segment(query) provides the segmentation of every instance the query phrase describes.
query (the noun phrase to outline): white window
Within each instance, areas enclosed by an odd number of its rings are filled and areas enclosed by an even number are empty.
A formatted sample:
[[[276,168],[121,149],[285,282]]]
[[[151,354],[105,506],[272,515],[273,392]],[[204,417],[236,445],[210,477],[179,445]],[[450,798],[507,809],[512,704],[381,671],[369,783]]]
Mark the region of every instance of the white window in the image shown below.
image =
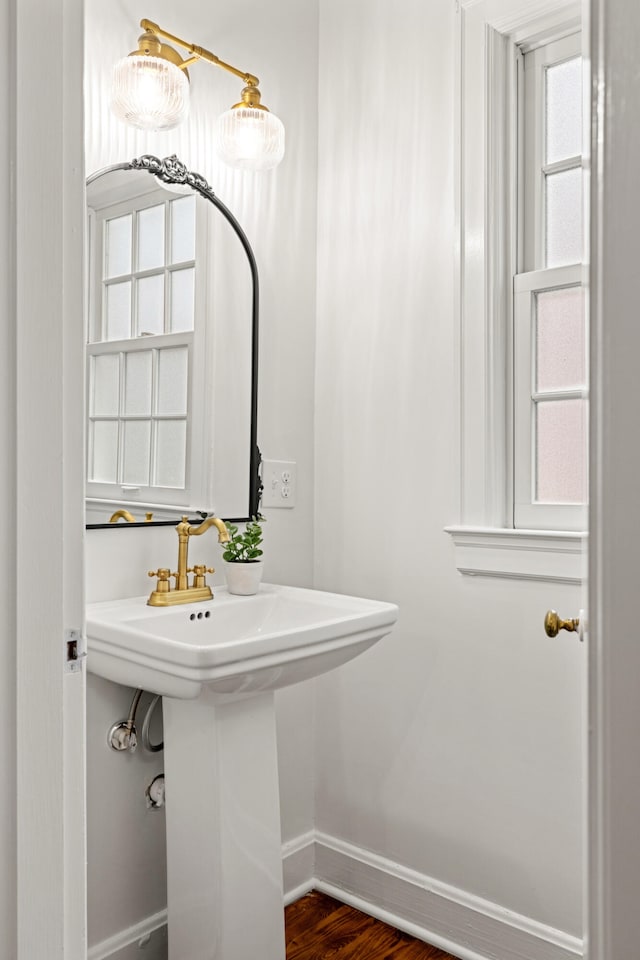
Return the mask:
[[[585,311],[581,285],[583,225],[582,142],[582,60],[579,33],[533,46],[519,61],[519,170],[523,185],[518,204],[518,271],[514,279],[513,456],[513,527],[556,530],[579,530],[585,528],[586,483],[587,373]]]
[[[579,582],[582,572],[586,490],[586,337],[581,279],[583,221],[580,3],[568,0],[459,0],[458,176],[459,294],[460,503],[458,524],[447,528],[454,540],[458,570],[464,573]]]
[[[202,243],[195,195],[170,197],[165,191],[157,191],[105,205],[92,214],[90,234],[92,267],[87,354],[88,422],[87,455],[87,495],[97,499],[165,504],[187,508],[197,505],[202,493],[202,468],[196,455],[200,445],[193,442],[201,429],[202,400],[195,385],[203,380],[199,368],[203,363],[200,280],[196,268],[196,248]]]

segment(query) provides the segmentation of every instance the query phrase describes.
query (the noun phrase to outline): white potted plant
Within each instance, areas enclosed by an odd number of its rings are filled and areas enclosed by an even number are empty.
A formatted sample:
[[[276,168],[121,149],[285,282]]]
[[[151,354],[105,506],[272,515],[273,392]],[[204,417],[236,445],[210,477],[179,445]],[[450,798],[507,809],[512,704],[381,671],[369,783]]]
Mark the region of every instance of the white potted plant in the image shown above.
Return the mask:
[[[253,595],[258,592],[263,570],[262,551],[260,547],[262,540],[262,529],[257,520],[247,522],[244,533],[240,533],[238,527],[232,523],[226,523],[231,539],[224,545],[223,558],[225,565],[225,575],[229,593],[240,595]]]

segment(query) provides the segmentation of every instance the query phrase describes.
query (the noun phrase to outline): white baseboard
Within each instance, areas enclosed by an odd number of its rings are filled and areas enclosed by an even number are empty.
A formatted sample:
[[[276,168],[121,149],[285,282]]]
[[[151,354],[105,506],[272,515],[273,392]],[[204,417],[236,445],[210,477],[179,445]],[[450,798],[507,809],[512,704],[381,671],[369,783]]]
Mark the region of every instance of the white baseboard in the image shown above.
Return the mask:
[[[317,831],[315,837],[315,887],[414,936],[455,955],[462,960],[574,960],[583,956],[583,945],[581,940],[405,867],[377,854]]]
[[[87,960],[167,960],[167,912],[164,910],[90,947],[88,951]],[[293,902],[309,892],[314,887],[314,833],[311,831],[283,844],[283,881],[285,906]]]
[[[283,845],[283,884],[285,905],[292,903],[314,888],[315,840],[315,834],[312,830]]]
[[[87,956],[87,960],[154,960],[167,960],[167,911],[163,910],[89,948]]]
[[[312,889],[317,889],[422,940],[453,954],[461,960],[576,960],[583,956],[583,942],[579,939],[403,866],[377,854],[318,831],[311,831],[283,845],[283,879],[285,904],[289,904]],[[87,960],[166,960],[166,910],[90,948]],[[140,943],[148,937],[142,953]]]

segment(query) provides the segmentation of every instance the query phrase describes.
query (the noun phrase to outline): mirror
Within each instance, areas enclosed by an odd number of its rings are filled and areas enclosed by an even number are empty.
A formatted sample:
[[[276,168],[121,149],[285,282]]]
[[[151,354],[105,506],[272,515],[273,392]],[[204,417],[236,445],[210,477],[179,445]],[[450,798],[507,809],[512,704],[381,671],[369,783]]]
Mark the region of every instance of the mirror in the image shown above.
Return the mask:
[[[87,399],[86,526],[116,528],[162,523],[175,524],[182,514],[212,513],[238,522],[258,515],[260,487],[257,435],[258,315],[259,292],[257,268],[252,248],[237,220],[200,175],[189,171],[175,156],[163,159],[147,155],[97,173],[87,180],[88,238],[86,369]]]

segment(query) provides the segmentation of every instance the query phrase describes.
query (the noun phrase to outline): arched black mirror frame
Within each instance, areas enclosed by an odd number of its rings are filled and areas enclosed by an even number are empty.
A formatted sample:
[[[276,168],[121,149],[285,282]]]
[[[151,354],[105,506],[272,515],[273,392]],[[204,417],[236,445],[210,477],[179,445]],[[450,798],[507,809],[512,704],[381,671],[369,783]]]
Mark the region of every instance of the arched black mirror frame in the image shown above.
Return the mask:
[[[225,204],[218,198],[204,177],[188,169],[175,155],[162,159],[152,155],[144,155],[129,162],[113,165],[94,174],[88,178],[87,185],[107,173],[119,170],[146,171],[163,183],[188,186],[214,205],[227,221],[240,241],[247,258],[250,270],[252,287],[251,330],[250,407],[249,503],[247,517],[225,517],[231,522],[245,522],[258,516],[262,489],[260,473],[261,456],[257,443],[259,321],[259,282],[257,264],[252,247],[244,231],[235,217]],[[111,529],[144,528],[152,526],[174,526],[179,517],[173,520],[125,523],[102,523],[86,524],[86,529]]]

